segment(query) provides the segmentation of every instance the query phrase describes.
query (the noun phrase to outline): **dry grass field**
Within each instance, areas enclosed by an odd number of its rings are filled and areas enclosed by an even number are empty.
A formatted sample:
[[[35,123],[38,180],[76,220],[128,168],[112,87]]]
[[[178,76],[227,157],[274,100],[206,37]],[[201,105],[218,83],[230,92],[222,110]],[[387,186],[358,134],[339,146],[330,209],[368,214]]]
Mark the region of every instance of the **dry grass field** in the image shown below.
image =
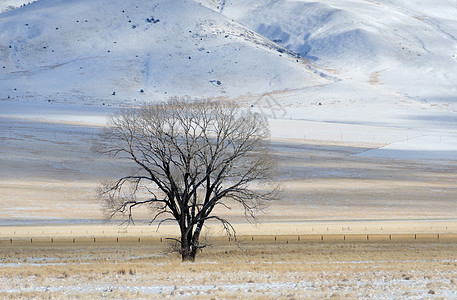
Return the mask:
[[[243,299],[247,298],[260,299],[370,298],[379,299],[422,298],[453,299],[457,298],[457,244],[455,238],[437,241],[432,239],[414,240],[398,239],[394,241],[313,241],[309,240],[293,241],[262,239],[257,237],[252,241],[246,237],[238,244],[218,239],[210,240],[212,246],[199,253],[196,263],[181,263],[178,255],[172,252],[169,243],[151,242],[121,242],[75,243],[61,241],[53,244],[43,243],[12,245],[4,241],[0,245],[0,298],[5,299],[35,298],[44,299],[93,299],[97,298],[134,299],[168,298],[201,299]]]

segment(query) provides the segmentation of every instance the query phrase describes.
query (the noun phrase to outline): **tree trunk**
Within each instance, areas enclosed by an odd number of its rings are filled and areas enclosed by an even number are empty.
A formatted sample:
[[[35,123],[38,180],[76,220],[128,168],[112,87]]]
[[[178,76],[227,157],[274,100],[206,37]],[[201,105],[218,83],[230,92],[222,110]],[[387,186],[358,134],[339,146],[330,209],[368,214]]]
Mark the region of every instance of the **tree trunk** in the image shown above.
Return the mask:
[[[182,260],[183,262],[188,261],[194,262],[197,250],[201,248],[199,242],[201,231],[203,227],[204,221],[199,221],[196,226],[194,231],[189,229],[189,232],[186,236],[185,232],[187,231],[185,227],[181,227],[181,248]]]
[[[196,250],[195,248],[191,246],[191,247],[186,249],[182,249],[182,262],[194,262],[195,260]]]
[[[182,258],[182,262],[194,262],[195,260],[196,252],[197,248],[194,246],[189,242],[190,243],[182,243],[181,252]]]
[[[192,231],[191,229],[187,235],[183,232],[181,235],[181,248],[182,262],[187,262],[189,261],[194,263],[195,259],[197,248],[193,243],[192,238]]]

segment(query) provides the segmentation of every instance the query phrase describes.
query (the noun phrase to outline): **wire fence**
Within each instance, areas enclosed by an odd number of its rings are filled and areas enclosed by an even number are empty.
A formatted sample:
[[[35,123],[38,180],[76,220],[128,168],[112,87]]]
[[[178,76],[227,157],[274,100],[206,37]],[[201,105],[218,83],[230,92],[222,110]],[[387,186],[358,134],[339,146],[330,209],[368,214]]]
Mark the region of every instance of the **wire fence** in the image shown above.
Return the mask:
[[[232,237],[208,237],[209,241],[227,242],[258,243],[281,243],[285,244],[294,243],[321,242],[407,242],[411,241],[426,242],[440,241],[451,242],[457,242],[457,233],[438,233],[434,234],[428,233],[412,234],[338,234],[282,235],[264,235],[238,236],[236,240]],[[21,237],[17,238],[0,238],[0,245],[14,245],[71,244],[85,245],[90,244],[146,244],[163,243],[168,242],[166,237],[81,237],[43,237],[25,238]]]

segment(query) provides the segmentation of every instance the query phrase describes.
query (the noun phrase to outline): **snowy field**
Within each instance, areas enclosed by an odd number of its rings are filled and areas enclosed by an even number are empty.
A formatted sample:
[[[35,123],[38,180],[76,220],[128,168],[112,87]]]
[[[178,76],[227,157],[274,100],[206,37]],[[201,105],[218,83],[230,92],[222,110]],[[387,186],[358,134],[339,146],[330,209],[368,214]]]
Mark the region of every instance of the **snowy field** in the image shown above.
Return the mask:
[[[431,125],[428,120],[407,119],[409,123],[394,126],[390,121],[387,126],[367,122],[323,121],[316,113],[313,120],[297,120],[290,117],[270,119],[273,149],[279,161],[278,180],[282,182],[284,193],[280,202],[273,203],[267,215],[261,217],[265,220],[288,218],[303,220],[323,218],[327,219],[376,218],[387,219],[410,218],[455,218],[457,212],[455,202],[457,191],[457,158],[456,131],[445,122]],[[24,103],[1,101],[0,106],[0,120],[2,148],[1,188],[2,206],[0,217],[5,223],[23,220],[49,220],[59,221],[96,220],[101,218],[99,203],[94,200],[94,190],[101,180],[114,178],[130,166],[122,163],[114,164],[101,157],[95,157],[90,151],[92,139],[104,124],[106,116],[116,108],[47,103],[27,105],[27,110],[23,109]],[[234,210],[226,213],[237,219],[242,211]],[[80,209],[81,204],[88,209]],[[12,198],[15,205],[11,207]]]

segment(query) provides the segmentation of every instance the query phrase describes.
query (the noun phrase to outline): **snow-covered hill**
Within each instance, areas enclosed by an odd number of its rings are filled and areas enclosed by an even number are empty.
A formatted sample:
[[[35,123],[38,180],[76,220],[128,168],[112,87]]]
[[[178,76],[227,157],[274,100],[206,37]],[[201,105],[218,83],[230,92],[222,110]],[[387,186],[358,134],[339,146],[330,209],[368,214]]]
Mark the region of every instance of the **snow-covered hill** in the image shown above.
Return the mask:
[[[455,123],[457,108],[457,6],[453,1],[440,0],[429,2],[424,0],[376,1],[336,0],[296,1],[276,0],[113,0],[109,1],[73,0],[39,0],[30,4],[0,14],[0,100],[8,100],[106,105],[136,104],[176,96],[235,98],[249,106],[280,110],[276,117],[337,122],[359,122],[411,126],[410,120],[417,117],[430,123],[444,115],[448,127]]]
[[[407,1],[382,0],[378,1],[352,1],[330,0],[306,1],[236,0],[226,1],[204,0],[204,4],[240,22],[258,33],[311,60],[319,67],[325,70],[331,70],[341,79],[381,86],[386,90],[418,100],[436,102],[457,102],[457,2],[444,0],[430,1],[423,0]]]
[[[123,102],[148,101],[175,96],[210,97],[225,96],[234,97],[250,93],[257,94],[279,90],[300,88],[329,82],[303,60],[298,59],[276,44],[220,14],[193,1],[171,0],[150,1],[144,0],[117,0],[103,1],[81,0],[40,0],[32,4],[0,14],[0,99],[26,99],[84,103],[112,103],[118,105]]]

